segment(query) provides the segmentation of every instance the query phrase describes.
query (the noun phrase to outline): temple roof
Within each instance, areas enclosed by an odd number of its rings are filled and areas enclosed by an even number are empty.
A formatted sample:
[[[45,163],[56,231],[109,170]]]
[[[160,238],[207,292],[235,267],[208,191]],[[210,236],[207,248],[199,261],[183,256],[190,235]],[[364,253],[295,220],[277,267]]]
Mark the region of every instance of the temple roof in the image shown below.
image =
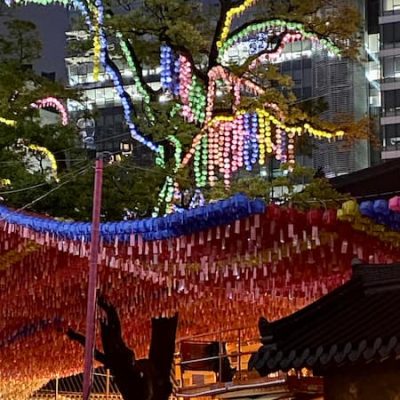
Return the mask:
[[[400,264],[384,265],[358,265],[353,266],[353,277],[345,284],[301,310],[287,317],[272,323],[260,320],[260,328],[263,344],[250,360],[249,367],[257,369],[262,376],[278,370],[286,371],[290,369],[311,368],[316,372],[322,374],[330,369],[349,365],[383,361],[389,359],[393,360],[400,355]]]
[[[400,170],[400,159],[394,159],[377,165],[330,179],[330,182],[336,190],[342,193],[348,193],[354,196],[371,196],[371,198],[388,198],[392,196],[394,192],[400,192],[400,180],[397,178]]]

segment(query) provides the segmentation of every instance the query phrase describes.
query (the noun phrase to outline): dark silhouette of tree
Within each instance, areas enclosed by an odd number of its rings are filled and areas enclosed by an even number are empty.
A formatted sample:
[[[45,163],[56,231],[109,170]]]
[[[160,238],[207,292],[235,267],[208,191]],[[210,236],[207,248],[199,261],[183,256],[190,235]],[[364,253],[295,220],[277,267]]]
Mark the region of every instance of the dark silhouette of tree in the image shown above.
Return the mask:
[[[120,392],[124,400],[167,400],[172,392],[172,386],[170,375],[175,349],[175,341],[178,317],[152,319],[152,332],[149,359],[136,360],[133,350],[127,347],[122,337],[121,323],[117,311],[113,305],[100,295],[98,304],[105,314],[100,323],[100,329],[103,348],[103,352],[95,348],[94,358],[111,371]],[[69,338],[83,345],[85,344],[85,336],[70,329],[66,332]]]

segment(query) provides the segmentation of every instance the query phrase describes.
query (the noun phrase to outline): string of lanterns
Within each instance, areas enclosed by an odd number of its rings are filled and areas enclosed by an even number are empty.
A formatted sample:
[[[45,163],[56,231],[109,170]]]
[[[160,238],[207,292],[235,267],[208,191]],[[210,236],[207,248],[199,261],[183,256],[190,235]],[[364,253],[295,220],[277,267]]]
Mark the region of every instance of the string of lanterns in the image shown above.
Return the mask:
[[[69,120],[68,115],[66,108],[62,102],[56,98],[52,97],[49,97],[38,100],[30,105],[33,108],[54,108],[60,113],[61,117],[61,122],[64,126],[68,125]],[[0,123],[10,126],[16,126],[17,121],[0,117]]]
[[[175,96],[179,96],[179,85],[180,63],[180,58],[175,53],[171,47],[165,44],[160,47],[160,64],[161,68],[160,79],[161,84],[164,90],[171,92]]]
[[[131,221],[101,223],[101,236],[104,243],[129,243],[133,246],[132,241],[140,240],[131,236],[139,235],[144,242],[158,240],[166,240],[184,235],[190,235],[218,226],[231,224],[236,220],[265,213],[266,206],[262,200],[249,200],[246,196],[237,194],[230,199],[209,204],[198,209],[188,210],[180,214],[174,214],[162,217]],[[372,226],[372,233],[377,224],[381,225],[380,231],[400,231],[400,196],[396,196],[389,200],[363,201],[360,205],[354,200],[344,202],[341,208],[329,210],[312,209],[304,215],[310,225],[317,226],[322,223],[332,226],[338,221],[353,222],[360,218],[363,224]],[[30,238],[34,231],[43,243],[52,244],[56,241],[77,241],[81,244],[88,243],[90,238],[91,223],[58,221],[53,219],[29,215],[0,206],[0,222],[7,225],[7,230],[14,233],[16,229],[22,229],[21,237]],[[294,208],[287,211],[271,204],[266,213],[274,218],[286,212],[290,213],[289,220],[294,221],[302,213]],[[70,251],[69,245],[65,248]],[[368,229],[362,229],[365,233]]]
[[[217,142],[207,138],[201,139],[201,147],[197,143],[194,147],[195,163],[195,178],[198,185],[204,186],[207,180],[206,175],[210,173],[209,182],[215,182],[216,175],[212,173],[215,169],[212,163],[218,164],[225,183],[228,187],[233,172],[243,165],[250,170],[258,158],[260,165],[265,164],[268,155],[274,152],[277,159],[283,161],[290,161],[294,156],[293,146],[295,135],[292,131],[287,132],[279,128],[276,132],[276,143],[271,142],[272,133],[269,122],[262,116],[256,132],[256,124],[252,123],[251,131],[245,133],[253,144],[243,143],[243,130],[242,117],[229,122],[237,128],[226,124],[215,124],[214,129],[220,125],[224,137],[231,132],[235,138],[225,137],[223,153],[230,153],[230,143],[232,143],[232,160],[229,155],[223,158],[223,167],[221,159],[217,162],[218,154],[211,154]],[[232,85],[235,99],[234,108],[240,103],[240,92],[242,87],[259,93],[261,89],[252,83],[234,77],[220,68],[210,71],[210,81],[207,93],[197,77],[193,73],[193,67],[185,55],[176,55],[170,47],[163,45],[161,49],[161,82],[164,88],[175,94],[179,94],[182,104],[181,113],[187,120],[202,125],[211,120],[216,88],[216,80],[220,78]],[[94,37],[95,66],[101,62],[114,84],[115,88],[121,99],[126,122],[133,138],[148,147],[157,154],[157,165],[164,165],[162,146],[155,145],[138,132],[132,120],[132,104],[123,84],[122,78],[118,70],[108,55],[106,38],[103,26],[104,12],[102,2],[97,0],[95,4],[88,3],[88,6],[77,0],[70,3],[81,11]],[[228,38],[230,27],[234,18],[256,3],[246,0],[243,4],[228,11],[222,35],[219,44],[220,58],[233,45],[255,32],[281,31],[287,29],[289,33],[282,42],[281,49],[288,41],[306,39],[318,40],[317,36],[306,31],[301,24],[290,23],[280,20],[274,20],[248,26],[242,31]],[[133,73],[137,76],[137,72],[127,44],[120,33],[117,33],[122,51]],[[333,53],[338,55],[338,50],[330,40],[320,39],[319,43]],[[148,106],[149,97],[146,91],[140,84],[140,79],[135,79],[138,90]],[[320,137],[324,136],[329,138],[331,134],[311,128],[306,128],[312,135]],[[171,184],[167,184],[164,196],[171,197]],[[67,1],[62,1],[64,5],[71,4]],[[258,143],[253,143],[256,136]]]
[[[309,40],[313,43],[319,45],[323,49],[333,56],[340,56],[340,49],[328,38],[321,38],[313,32],[307,31],[303,23],[296,23],[278,19],[275,19],[247,25],[244,29],[233,35],[219,48],[219,52],[218,61],[223,64],[226,64],[229,51],[236,45],[250,39],[257,33],[265,33],[267,38],[275,37],[281,35],[281,42],[278,48],[261,55],[262,58],[266,58],[277,59],[284,48],[286,44],[298,41]],[[262,44],[257,47],[267,49],[268,43],[262,37]],[[254,67],[255,63],[259,62],[261,58],[258,58],[250,64]]]
[[[248,9],[254,5],[257,1],[258,0],[245,0],[242,4],[236,7],[233,7],[227,12],[223,28],[222,28],[220,40],[217,43],[217,47],[220,49],[228,37],[233,21],[235,17],[242,14]]]
[[[0,123],[3,124],[7,125],[8,126],[14,126],[16,125],[16,121],[14,120],[7,119],[2,117],[0,117]]]
[[[271,205],[266,208],[262,202],[246,200],[241,196],[162,218],[103,224],[99,269],[100,290],[110,298],[119,310],[127,343],[135,350],[138,357],[146,353],[150,337],[150,317],[160,315],[172,315],[176,310],[180,314],[179,337],[206,332],[217,332],[221,329],[247,327],[246,336],[256,337],[257,319],[262,313],[272,320],[289,314],[338,286],[349,278],[351,259],[355,256],[370,262],[388,263],[400,257],[400,233],[395,241],[388,226],[376,234],[374,221],[363,230],[356,228],[357,203],[345,202],[340,209],[312,209],[308,211]],[[80,372],[83,349],[68,340],[64,334],[67,327],[82,331],[84,327],[84,315],[90,232],[83,233],[81,223],[71,223],[0,209],[0,356],[3,367],[0,371],[0,388],[17,381],[23,388],[35,382]],[[380,214],[384,203],[378,200],[374,207]],[[398,211],[398,198],[389,202]]]
[[[207,163],[200,164],[196,155],[194,166],[196,175],[208,176],[208,183],[212,185],[216,182],[217,171],[224,177],[224,182],[226,186],[230,185],[232,174],[244,165],[249,172],[257,162],[261,165],[265,164],[267,157],[274,157],[280,161],[294,164],[295,160],[294,143],[296,137],[306,134],[316,138],[324,138],[328,140],[342,139],[344,132],[340,130],[332,132],[314,128],[308,123],[297,126],[289,126],[264,109],[259,108],[250,114],[244,110],[239,110],[232,116],[216,116],[209,121],[207,126],[204,130],[205,134],[198,135],[193,142],[192,148],[183,159],[182,167],[188,164],[193,155],[200,149],[200,141],[208,138],[207,144],[201,147],[203,156]]]
[[[54,97],[47,97],[42,99],[41,99],[31,104],[32,109],[33,108],[53,108],[57,110],[60,114],[61,116],[61,122],[63,126],[67,126],[69,122],[68,113],[65,106],[63,105],[61,101]]]
[[[213,107],[216,93],[216,80],[222,79],[231,86],[234,94],[234,110],[239,105],[242,89],[249,90],[259,95],[263,90],[251,82],[233,76],[221,67],[217,67],[209,73],[209,86],[207,92],[193,71],[193,67],[186,55],[178,55],[169,47],[164,44],[161,48],[161,81],[163,88],[175,95],[179,94],[182,105],[181,113],[188,121],[199,124],[205,131],[206,136],[200,139],[201,145],[193,143],[194,151],[190,150],[188,157],[184,156],[184,163],[194,155],[194,165],[196,185],[200,187],[206,184],[208,175],[208,183],[215,183],[217,176],[215,167],[217,165],[227,187],[230,183],[232,173],[242,166],[250,170],[258,159],[260,165],[265,164],[267,157],[273,153],[278,160],[291,162],[294,158],[294,141],[296,134],[292,130],[286,131],[278,127],[275,132],[271,129],[271,123],[265,121],[264,116],[257,113],[257,118],[261,120],[256,129],[256,123],[252,123],[250,132],[244,130],[242,120],[247,121],[247,117],[235,116],[233,120],[222,123],[216,116],[213,120]],[[81,11],[94,37],[95,66],[101,63],[113,82],[115,88],[121,99],[125,118],[132,137],[155,152],[157,165],[165,166],[163,147],[153,143],[140,134],[132,120],[132,102],[125,89],[121,75],[108,54],[106,37],[103,27],[104,10],[101,0],[97,0],[94,5],[90,3],[86,4],[77,0],[72,2],[62,1],[64,5],[71,4]],[[316,35],[306,32],[301,24],[286,23],[285,21],[275,20],[250,26],[228,39],[229,30],[234,17],[252,6],[256,2],[247,0],[242,5],[228,11],[222,36],[218,46],[221,57],[234,44],[247,37],[255,31],[281,30],[288,29],[289,33],[282,42],[281,48],[290,40],[312,39],[317,41]],[[137,72],[126,41],[122,37],[121,33],[117,33],[122,51],[132,71],[137,78]],[[176,184],[168,182],[164,186],[159,199],[171,199],[176,188]],[[302,127],[314,136],[330,138],[334,135],[311,127]],[[135,80],[139,93],[143,96],[148,111],[149,97],[139,78]],[[338,50],[329,40],[321,39],[319,43],[337,55]],[[214,139],[208,139],[211,119],[213,124]],[[223,149],[218,148],[218,138],[224,136]],[[276,137],[276,143],[271,139],[274,133]],[[215,132],[219,126],[222,132]],[[247,140],[246,144],[243,137],[244,132]],[[223,161],[219,155],[222,151]]]
[[[99,61],[111,79],[120,98],[124,113],[125,120],[128,126],[132,138],[141,143],[157,154],[161,151],[159,146],[158,146],[138,132],[136,126],[133,122],[132,115],[133,105],[129,95],[125,89],[122,77],[118,69],[111,59],[108,53],[106,36],[103,28],[104,12],[104,8],[101,0],[96,0],[93,6],[89,1],[87,7],[84,2],[77,0],[63,0],[59,1],[49,0],[29,0],[25,1],[19,0],[14,0],[14,3],[19,4],[21,3],[26,4],[30,3],[42,5],[55,4],[60,4],[67,7],[70,6],[77,8],[83,15],[90,31],[94,35],[95,49],[94,47],[95,59],[95,65]],[[100,72],[96,66],[96,76]],[[93,14],[91,19],[90,12]]]
[[[119,40],[119,43],[124,56],[130,69],[133,74],[135,87],[142,98],[143,99],[145,111],[147,116],[149,117],[150,121],[154,122],[155,120],[154,114],[150,105],[151,98],[146,89],[142,83],[139,77],[137,68],[129,49],[128,40],[124,40],[122,33],[118,31],[116,35]]]
[[[36,145],[34,144],[30,144],[26,146],[28,150],[29,150],[34,153],[33,154],[37,153],[39,154],[46,159],[47,159],[50,164],[51,174],[53,178],[57,183],[58,179],[57,174],[58,169],[57,162],[53,153],[45,147]]]

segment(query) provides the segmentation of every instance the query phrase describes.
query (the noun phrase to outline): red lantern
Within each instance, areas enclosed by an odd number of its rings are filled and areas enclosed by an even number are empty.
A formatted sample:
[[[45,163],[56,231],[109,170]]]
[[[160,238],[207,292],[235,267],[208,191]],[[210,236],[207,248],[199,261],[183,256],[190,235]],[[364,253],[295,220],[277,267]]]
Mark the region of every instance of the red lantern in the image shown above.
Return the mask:
[[[297,222],[298,218],[298,213],[296,209],[289,207],[291,208],[286,209],[287,216],[288,220],[289,223],[294,224]]]
[[[337,210],[335,209],[328,209],[326,210],[325,210],[322,217],[322,221],[324,225],[328,226],[332,226],[336,223],[337,219]]]
[[[312,209],[307,212],[307,223],[312,226],[318,226],[321,224],[322,220],[322,211],[319,209]]]
[[[280,218],[282,213],[281,212],[281,208],[278,206],[274,204],[272,204],[268,206],[267,211],[268,216],[270,220],[277,221],[279,221]]]

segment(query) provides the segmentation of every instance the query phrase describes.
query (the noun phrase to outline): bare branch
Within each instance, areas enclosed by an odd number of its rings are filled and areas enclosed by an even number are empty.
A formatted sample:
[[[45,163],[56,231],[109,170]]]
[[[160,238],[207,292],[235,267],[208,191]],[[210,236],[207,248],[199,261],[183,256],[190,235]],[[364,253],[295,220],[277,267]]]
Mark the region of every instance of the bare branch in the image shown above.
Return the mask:
[[[229,0],[220,0],[220,13],[214,33],[214,37],[213,38],[209,55],[208,64],[208,71],[212,68],[217,65],[217,61],[219,52],[217,44],[220,38],[223,29],[227,14],[229,10],[232,6],[232,2]]]
[[[85,340],[86,342],[85,336],[69,328],[66,333],[69,338],[74,341],[80,344],[84,347],[85,345]],[[96,360],[104,365],[107,365],[107,360],[105,354],[96,349],[94,351],[94,356]]]

